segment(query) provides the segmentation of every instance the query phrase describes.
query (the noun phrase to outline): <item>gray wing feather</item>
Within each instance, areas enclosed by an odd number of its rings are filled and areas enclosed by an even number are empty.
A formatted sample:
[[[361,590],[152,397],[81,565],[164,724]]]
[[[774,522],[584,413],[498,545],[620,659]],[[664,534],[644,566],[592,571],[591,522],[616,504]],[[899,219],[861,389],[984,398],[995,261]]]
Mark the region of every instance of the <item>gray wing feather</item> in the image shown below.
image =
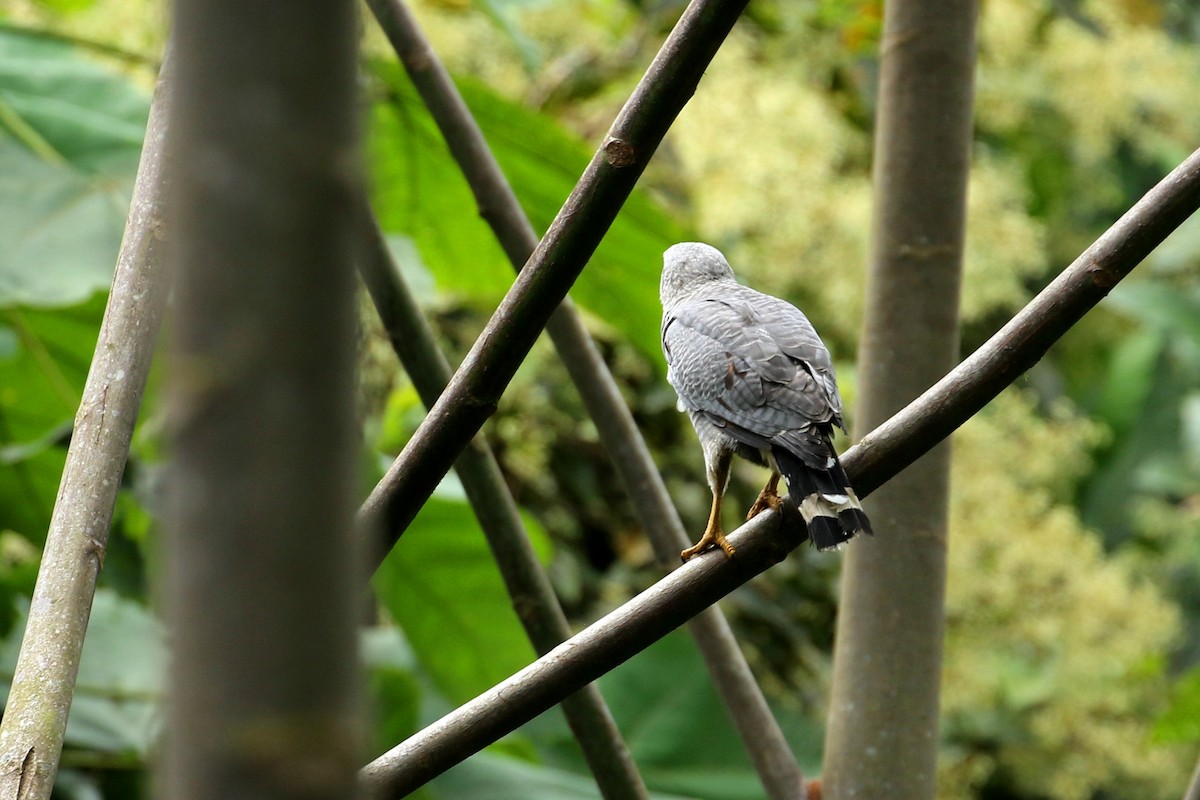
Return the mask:
[[[668,377],[686,410],[702,412],[746,444],[761,448],[764,443],[781,444],[799,455],[813,453],[815,425],[841,424],[841,401],[836,388],[831,358],[805,316],[791,304],[740,285],[718,297],[696,299],[676,306],[664,315],[662,338],[668,366]]]

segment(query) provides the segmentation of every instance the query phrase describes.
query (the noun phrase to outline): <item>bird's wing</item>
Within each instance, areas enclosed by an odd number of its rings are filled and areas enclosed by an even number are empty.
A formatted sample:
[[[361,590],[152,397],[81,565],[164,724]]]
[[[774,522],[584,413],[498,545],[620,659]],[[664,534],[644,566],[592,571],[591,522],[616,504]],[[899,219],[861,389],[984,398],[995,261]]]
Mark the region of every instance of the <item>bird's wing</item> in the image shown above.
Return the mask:
[[[836,419],[835,424],[841,425],[842,404],[836,382],[836,377],[830,354],[806,316],[796,307],[781,299],[739,286],[734,302],[749,308],[764,332],[784,354],[807,370],[822,391]]]
[[[810,451],[814,424],[840,424],[840,406],[828,354],[803,314],[788,303],[739,286],[719,297],[696,300],[675,306],[664,315],[662,338],[668,365],[668,377],[686,410],[702,412],[733,436],[751,446],[761,447],[764,441],[785,444],[792,440],[801,452]]]

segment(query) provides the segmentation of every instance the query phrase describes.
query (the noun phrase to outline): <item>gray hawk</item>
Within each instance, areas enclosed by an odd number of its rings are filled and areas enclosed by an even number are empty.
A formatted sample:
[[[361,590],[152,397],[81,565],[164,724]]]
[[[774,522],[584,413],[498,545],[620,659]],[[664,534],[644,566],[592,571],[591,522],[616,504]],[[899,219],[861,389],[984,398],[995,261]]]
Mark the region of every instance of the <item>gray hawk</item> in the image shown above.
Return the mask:
[[[715,545],[731,557],[734,552],[721,527],[720,510],[734,454],[771,469],[770,478],[747,515],[747,519],[782,503],[777,490],[781,475],[787,479],[789,496],[805,520],[811,541],[820,550],[834,548],[861,532],[872,533],[870,524],[831,444],[834,426],[843,428],[842,407],[830,354],[805,315],[790,303],[738,284],[726,259],[719,250],[703,243],[679,243],[666,250],[660,288],[663,315],[661,337],[668,368],[667,378],[678,394],[680,411],[687,411],[700,440],[713,499],[706,530],[698,543],[680,553],[684,560]]]

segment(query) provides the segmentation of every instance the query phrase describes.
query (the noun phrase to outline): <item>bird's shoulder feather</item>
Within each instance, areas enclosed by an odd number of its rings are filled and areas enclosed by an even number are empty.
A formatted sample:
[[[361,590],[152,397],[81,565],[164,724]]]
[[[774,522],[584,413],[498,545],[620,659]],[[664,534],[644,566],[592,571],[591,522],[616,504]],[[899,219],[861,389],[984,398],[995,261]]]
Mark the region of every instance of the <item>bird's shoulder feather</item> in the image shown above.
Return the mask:
[[[830,356],[805,316],[789,303],[735,284],[715,297],[697,298],[673,307],[664,314],[662,340],[668,364],[668,377],[687,410],[701,411],[758,435],[770,436],[823,423],[840,424],[841,403],[834,381]]]

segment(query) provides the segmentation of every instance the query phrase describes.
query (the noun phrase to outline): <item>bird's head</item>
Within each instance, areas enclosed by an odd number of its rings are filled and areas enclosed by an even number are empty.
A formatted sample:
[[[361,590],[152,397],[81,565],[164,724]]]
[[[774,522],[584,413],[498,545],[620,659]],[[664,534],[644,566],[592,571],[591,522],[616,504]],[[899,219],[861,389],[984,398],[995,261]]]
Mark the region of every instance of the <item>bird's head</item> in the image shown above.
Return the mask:
[[[664,307],[671,305],[714,282],[734,282],[734,276],[731,268],[723,254],[715,248],[703,243],[686,242],[673,245],[665,251],[663,269],[660,284],[660,298]]]

